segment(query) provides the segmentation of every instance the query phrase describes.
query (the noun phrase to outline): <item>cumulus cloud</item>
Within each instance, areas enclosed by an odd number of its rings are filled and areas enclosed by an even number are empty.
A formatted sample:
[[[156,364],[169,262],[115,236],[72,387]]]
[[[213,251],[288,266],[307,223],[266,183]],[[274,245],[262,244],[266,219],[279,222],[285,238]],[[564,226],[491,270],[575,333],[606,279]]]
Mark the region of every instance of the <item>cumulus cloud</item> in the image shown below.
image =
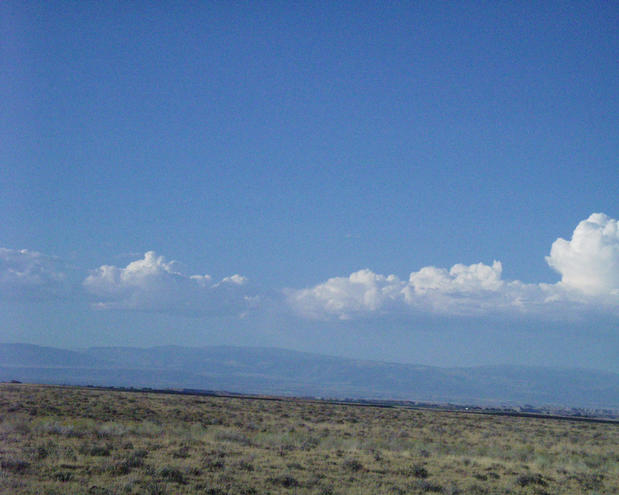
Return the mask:
[[[613,219],[602,213],[594,213],[585,220],[580,222],[574,231],[570,242],[560,237],[552,244],[550,255],[546,257],[546,262],[562,276],[560,284],[566,288],[576,290],[590,295],[619,294],[619,228],[617,220]]]
[[[286,290],[288,302],[299,312],[309,317],[320,317],[326,314],[339,317],[341,319],[348,319],[357,314],[382,310],[397,301],[401,296],[401,291],[404,285],[395,275],[385,276],[376,274],[367,268],[353,273],[348,277],[336,277],[314,287],[300,290]]]
[[[503,280],[501,262],[466,264],[456,264],[449,268],[426,266],[409,274],[407,278],[376,273],[367,268],[345,276],[331,278],[312,287],[284,290],[285,305],[306,317],[348,319],[375,315],[432,313],[456,315],[478,315],[514,313],[566,317],[591,310],[619,316],[619,227],[617,221],[602,213],[594,213],[576,225],[570,240],[559,238],[552,245],[546,261],[561,277],[557,283],[526,284],[517,280]],[[269,301],[281,309],[281,299],[257,290],[245,277],[235,274],[216,280],[208,274],[185,274],[177,263],[150,251],[124,266],[104,265],[92,271],[81,283],[80,289],[84,289],[97,309],[150,311],[205,315],[240,315]],[[0,248],[0,298],[15,300],[39,300],[77,295],[71,289],[76,287],[67,280],[67,266],[58,259],[35,251]]]
[[[243,314],[256,302],[257,296],[249,291],[247,278],[237,275],[233,275],[216,282],[210,275],[184,275],[174,261],[167,261],[163,256],[159,256],[153,251],[149,251],[140,259],[133,261],[123,268],[110,265],[104,265],[93,271],[83,282],[83,286],[95,299],[94,307],[98,309],[113,309],[151,311],[164,311],[200,314]]]
[[[354,273],[347,277],[336,277],[310,288],[286,291],[287,302],[300,314],[315,318],[337,317],[341,319],[393,312],[427,312],[462,315],[487,314],[493,312],[542,313],[560,313],[575,309],[600,308],[616,313],[619,306],[619,233],[616,221],[599,212],[578,224],[570,242],[559,238],[553,243],[550,255],[546,258],[549,265],[561,274],[562,280],[555,284],[526,284],[519,281],[502,281],[502,265],[498,260],[489,265],[482,263],[469,265],[457,264],[448,269],[428,266],[410,274],[408,281],[404,282],[395,275],[381,275],[366,269]]]
[[[491,266],[480,263],[470,265],[456,264],[450,270],[429,266],[410,274],[408,282],[400,280],[396,275],[386,275],[377,274],[368,269],[361,270],[346,277],[336,277],[310,288],[286,291],[288,303],[297,311],[306,316],[317,318],[332,316],[343,319],[374,314],[413,311],[428,312],[447,312],[459,314],[475,313],[490,306],[508,306],[510,303],[503,290],[506,285],[501,279],[502,266],[500,262],[495,261]]]
[[[17,299],[34,300],[53,298],[65,295],[67,290],[66,274],[62,270],[61,264],[58,259],[38,252],[25,249],[17,250],[5,248],[0,248],[0,297],[7,299]]]
[[[462,292],[466,293],[484,291],[495,291],[501,288],[503,284],[501,278],[502,264],[495,260],[492,266],[479,263],[468,266],[461,264],[456,264],[448,272],[445,268],[425,267],[418,271],[410,274],[408,287],[413,289],[416,294],[424,294],[433,291],[452,293]]]

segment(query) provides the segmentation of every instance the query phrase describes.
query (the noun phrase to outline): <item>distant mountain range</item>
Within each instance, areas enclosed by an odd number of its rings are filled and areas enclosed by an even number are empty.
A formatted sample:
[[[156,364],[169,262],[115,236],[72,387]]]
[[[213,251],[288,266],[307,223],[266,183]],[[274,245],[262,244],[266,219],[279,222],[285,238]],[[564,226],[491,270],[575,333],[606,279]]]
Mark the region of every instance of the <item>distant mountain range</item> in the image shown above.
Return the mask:
[[[217,346],[194,348],[171,346],[145,348],[123,347],[97,347],[76,351],[25,344],[0,344],[0,381],[17,380],[27,382],[58,384],[166,388],[184,388],[245,393],[338,398],[383,399],[478,405],[524,405],[574,407],[619,410],[619,374],[593,370],[514,366],[486,366],[463,368],[445,368],[350,359],[272,348]]]

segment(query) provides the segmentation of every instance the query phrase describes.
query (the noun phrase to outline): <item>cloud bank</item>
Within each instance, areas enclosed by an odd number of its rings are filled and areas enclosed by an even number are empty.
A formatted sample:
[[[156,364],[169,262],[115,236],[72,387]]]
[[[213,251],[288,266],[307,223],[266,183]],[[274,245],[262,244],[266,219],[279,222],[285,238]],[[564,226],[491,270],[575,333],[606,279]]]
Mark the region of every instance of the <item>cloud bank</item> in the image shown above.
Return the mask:
[[[68,287],[65,274],[58,259],[38,252],[25,249],[17,250],[5,248],[0,248],[0,298],[15,300],[20,299],[31,300],[52,299],[66,295]]]
[[[429,314],[465,315],[518,314],[569,318],[573,315],[585,315],[589,310],[619,317],[619,229],[617,221],[602,213],[594,213],[578,224],[569,240],[558,238],[552,245],[546,261],[562,278],[555,284],[526,284],[517,280],[503,280],[501,261],[468,265],[455,263],[450,269],[426,265],[403,279],[395,275],[383,275],[366,268],[345,276],[331,278],[312,287],[297,289],[284,289],[277,298],[250,284],[245,277],[236,274],[217,280],[206,274],[186,275],[177,264],[151,251],[123,267],[104,265],[94,270],[76,287],[67,280],[65,265],[58,259],[35,251],[0,248],[0,299],[20,301],[45,300],[79,294],[76,288],[90,296],[93,308],[101,310],[127,310],[189,314],[200,316],[245,315],[248,311],[275,304],[277,311],[291,310],[301,317],[320,319],[351,319],[384,315]]]
[[[163,256],[158,256],[153,250],[145,253],[143,258],[132,262],[123,268],[110,265],[104,265],[92,271],[83,283],[84,288],[95,298],[94,308],[103,310],[108,309],[170,312],[219,315],[242,314],[256,304],[257,296],[251,294],[247,279],[239,275],[233,275],[216,282],[208,275],[186,275],[180,272],[176,262],[172,261],[168,262]]]
[[[619,230],[616,221],[601,213],[594,213],[587,219],[580,222],[574,231],[570,241],[560,238],[553,243],[547,263],[562,276],[561,281],[556,284],[526,284],[519,281],[502,281],[502,265],[498,260],[489,265],[481,263],[469,265],[457,264],[449,269],[428,266],[410,274],[408,280],[404,281],[394,275],[377,274],[368,269],[360,270],[346,277],[335,277],[313,287],[298,290],[290,289],[285,291],[287,302],[296,312],[306,317],[347,319],[380,314],[422,312],[462,315],[487,314],[493,312],[546,313],[593,309],[619,313]]]

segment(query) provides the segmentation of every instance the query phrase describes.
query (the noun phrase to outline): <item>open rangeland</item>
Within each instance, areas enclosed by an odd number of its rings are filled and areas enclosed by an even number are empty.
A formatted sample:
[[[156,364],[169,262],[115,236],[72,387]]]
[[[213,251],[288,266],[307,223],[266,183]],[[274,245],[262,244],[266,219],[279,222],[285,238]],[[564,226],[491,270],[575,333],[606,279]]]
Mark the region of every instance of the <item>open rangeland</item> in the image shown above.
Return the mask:
[[[309,494],[416,494],[420,493],[465,494],[619,494],[619,425],[539,418],[529,418],[398,408],[365,407],[299,400],[268,400],[111,391],[79,388],[0,383],[0,494],[263,494],[274,493]]]

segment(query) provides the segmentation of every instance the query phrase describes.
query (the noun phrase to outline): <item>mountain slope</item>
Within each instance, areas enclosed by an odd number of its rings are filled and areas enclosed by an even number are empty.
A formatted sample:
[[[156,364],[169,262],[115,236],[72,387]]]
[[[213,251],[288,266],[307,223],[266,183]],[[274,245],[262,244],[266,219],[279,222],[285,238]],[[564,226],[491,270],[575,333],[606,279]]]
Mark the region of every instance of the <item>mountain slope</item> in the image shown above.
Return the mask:
[[[284,395],[392,399],[489,405],[507,403],[619,409],[619,374],[592,370],[575,370],[514,366],[489,366],[465,368],[444,368],[341,358],[273,348],[218,346],[195,348],[168,346],[148,348],[114,347],[98,347],[75,351],[20,344],[0,344],[0,381],[13,379],[35,382],[165,388],[187,388]]]

